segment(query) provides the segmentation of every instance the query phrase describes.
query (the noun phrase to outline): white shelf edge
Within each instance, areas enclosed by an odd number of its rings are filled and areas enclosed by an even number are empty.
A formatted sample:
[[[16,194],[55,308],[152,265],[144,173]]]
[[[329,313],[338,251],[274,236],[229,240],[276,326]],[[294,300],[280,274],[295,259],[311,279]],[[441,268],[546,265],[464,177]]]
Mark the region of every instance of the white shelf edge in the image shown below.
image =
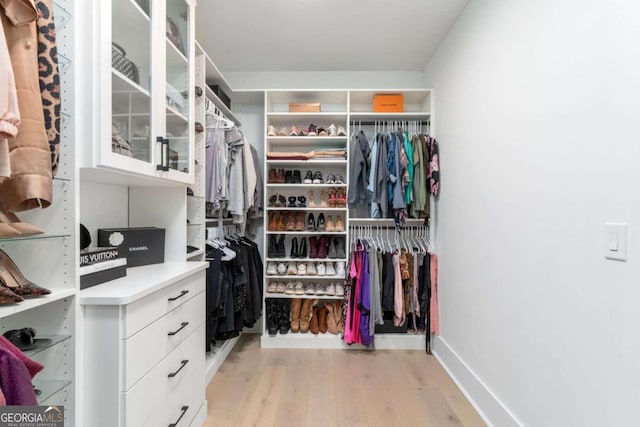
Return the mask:
[[[349,112],[345,111],[338,111],[334,112],[267,112],[266,115],[269,116],[279,117],[296,116],[300,116],[309,117],[318,116],[322,117],[331,116],[347,116]]]
[[[128,78],[123,74],[115,69],[112,68],[112,74],[119,78],[143,94],[149,97],[151,96],[149,91],[145,89],[141,86]]]
[[[51,294],[41,297],[30,298],[16,304],[7,306],[0,306],[0,319],[6,317],[39,307],[70,297],[76,294],[76,289],[71,289],[49,288],[51,290]]]
[[[267,207],[266,211],[324,211],[336,212],[345,211],[349,208],[320,208],[298,207],[294,208],[292,207]]]
[[[343,141],[348,139],[348,136],[266,136],[267,140],[271,142],[296,141],[311,141],[315,142],[338,141]]]
[[[280,276],[266,275],[264,277],[268,279],[298,279],[331,280],[343,280],[346,278],[343,276],[320,276],[298,275],[284,275]]]
[[[274,293],[265,293],[265,298],[278,299],[306,299],[329,300],[340,300],[344,299],[344,295],[338,296],[340,295],[318,295],[306,294],[298,295],[294,294]]]
[[[290,188],[299,189],[303,188],[307,189],[324,188],[347,188],[348,184],[294,184],[288,183],[290,184],[284,184],[268,183],[265,185],[269,188]],[[333,207],[328,209],[334,209]],[[313,209],[318,209],[316,208],[310,208]]]
[[[171,113],[171,114],[176,116],[179,117],[186,122],[188,122],[188,118],[181,113],[173,107],[168,105],[166,105],[166,110]]]
[[[229,340],[225,341],[219,349],[215,349],[214,352],[210,352],[206,353],[205,370],[206,384],[208,385],[214,377],[230,353],[237,343],[240,337],[236,337]]]
[[[185,65],[188,65],[188,60],[187,58],[168,37],[166,37],[166,41],[173,49],[176,54],[184,61]]]
[[[356,226],[365,225],[382,226],[395,227],[395,222],[393,218],[357,218],[349,217],[349,226]],[[405,221],[405,226],[419,226],[424,225],[425,219],[415,218],[407,218]]]
[[[315,349],[320,349],[375,350],[410,350],[425,351],[425,334],[376,334],[372,345],[368,348],[359,344],[347,344],[341,339],[340,335],[333,335],[329,333],[316,335],[309,333],[292,333],[290,332],[284,335],[269,336],[266,332],[261,335],[261,348]]]
[[[267,159],[266,162],[270,164],[317,164],[315,165],[322,164],[330,165],[337,164],[347,165],[347,160],[338,159],[320,159],[298,160],[285,160],[271,159]]]
[[[187,259],[192,259],[202,255],[206,252],[205,251],[201,249],[201,250],[196,251],[186,254],[187,255]]]
[[[266,231],[266,234],[282,234],[301,235],[305,235],[305,236],[309,235],[313,236],[316,235],[329,236],[327,235],[336,236],[343,236],[348,234],[348,231],[335,232],[319,231]]]
[[[268,258],[268,257],[264,259],[267,262],[285,262],[283,263],[292,262],[324,262],[328,259],[312,258]],[[331,259],[331,261],[336,262],[346,262],[349,260],[346,258],[337,258],[335,259]]]

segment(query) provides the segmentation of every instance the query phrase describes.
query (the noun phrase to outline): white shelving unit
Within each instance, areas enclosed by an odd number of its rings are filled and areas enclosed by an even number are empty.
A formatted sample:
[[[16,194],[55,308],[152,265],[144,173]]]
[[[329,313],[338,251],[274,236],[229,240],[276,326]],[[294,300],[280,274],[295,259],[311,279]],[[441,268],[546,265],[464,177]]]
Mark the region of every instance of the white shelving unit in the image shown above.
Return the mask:
[[[332,123],[345,128],[347,135],[360,128],[371,129],[373,125],[385,122],[432,122],[432,94],[430,89],[374,90],[285,90],[267,91],[265,95],[265,151],[306,153],[314,149],[348,147],[349,137],[325,137],[267,136],[268,125],[273,125],[277,132],[283,127],[289,128],[293,125],[306,128],[310,124],[326,128]],[[382,227],[393,230],[395,225],[393,218],[358,218],[355,210],[339,208],[290,208],[286,207],[266,207],[267,212],[288,211],[333,214],[341,214],[347,231],[343,232],[320,233],[304,231],[265,231],[265,247],[269,238],[282,234],[286,236],[285,252],[288,258],[267,257],[265,261],[265,298],[337,299],[334,297],[307,295],[302,296],[267,293],[266,287],[270,281],[333,281],[344,278],[324,276],[306,276],[266,275],[267,262],[304,262],[337,261],[329,259],[323,260],[306,258],[302,260],[289,257],[289,242],[292,236],[308,237],[312,235],[341,236],[349,237],[349,227],[353,225]],[[361,349],[361,346],[346,345],[335,335],[292,334],[271,336],[263,332],[261,346],[267,348],[314,348]],[[339,169],[345,180],[349,182],[348,159],[322,159],[296,160],[273,158],[265,158],[265,182],[267,182],[269,169],[299,169],[303,178],[307,170],[322,171],[324,179],[329,171]],[[347,188],[348,184],[313,184],[269,183],[265,195],[265,206],[268,206],[269,197],[275,194],[289,196],[306,195],[307,190],[313,190],[317,198],[319,191],[331,188]],[[374,349],[424,349],[424,335],[404,334],[376,334]],[[404,113],[381,113],[373,111],[373,99],[375,94],[402,94],[404,99]],[[321,113],[288,113],[289,102],[321,103]],[[406,227],[418,227],[424,224],[424,219],[411,218],[406,221]]]
[[[194,187],[194,195],[199,201],[188,204],[189,212],[188,216],[192,223],[188,230],[190,244],[203,250],[188,255],[188,259],[205,259],[206,253],[205,249],[206,231],[207,227],[221,227],[229,224],[233,221],[220,218],[205,218],[206,206],[205,193],[206,189],[205,178],[205,146],[206,131],[196,135],[196,159],[203,159],[197,162],[203,166],[199,169],[196,165],[196,181]],[[226,81],[212,60],[196,41],[196,85],[203,89],[203,96],[196,98],[196,120],[206,126],[207,120],[205,109],[205,98],[212,102],[223,116],[233,121],[239,127],[241,123],[231,110],[208,85],[218,85],[226,94],[231,95],[231,89]],[[205,356],[205,378],[207,384],[211,381],[237,342],[238,337],[218,343]]]
[[[56,29],[56,40],[59,62],[61,101],[60,154],[58,173],[53,182],[53,203],[46,209],[38,209],[17,213],[21,220],[35,225],[45,230],[44,234],[0,239],[0,248],[7,253],[27,279],[52,291],[49,295],[25,300],[17,304],[0,307],[0,335],[10,330],[31,327],[37,331],[36,338],[55,338],[47,347],[26,353],[33,359],[45,366],[44,370],[37,374],[32,382],[40,392],[37,396],[39,404],[65,405],[65,425],[74,426],[78,405],[78,371],[76,367],[76,356],[78,349],[76,329],[77,313],[76,307],[77,213],[76,209],[78,180],[75,157],[76,140],[75,69],[77,62],[75,51],[78,18],[73,0],[55,0],[53,5]]]

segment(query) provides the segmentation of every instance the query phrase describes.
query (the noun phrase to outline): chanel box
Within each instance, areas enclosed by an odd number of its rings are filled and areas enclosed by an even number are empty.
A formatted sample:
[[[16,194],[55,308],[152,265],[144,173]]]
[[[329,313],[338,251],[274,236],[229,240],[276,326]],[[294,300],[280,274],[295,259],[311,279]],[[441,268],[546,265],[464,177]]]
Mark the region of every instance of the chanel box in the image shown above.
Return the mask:
[[[164,263],[165,229],[153,227],[138,227],[136,228],[120,228],[98,229],[98,245],[114,247],[118,248],[119,256],[126,259],[127,267],[132,267],[144,265]]]

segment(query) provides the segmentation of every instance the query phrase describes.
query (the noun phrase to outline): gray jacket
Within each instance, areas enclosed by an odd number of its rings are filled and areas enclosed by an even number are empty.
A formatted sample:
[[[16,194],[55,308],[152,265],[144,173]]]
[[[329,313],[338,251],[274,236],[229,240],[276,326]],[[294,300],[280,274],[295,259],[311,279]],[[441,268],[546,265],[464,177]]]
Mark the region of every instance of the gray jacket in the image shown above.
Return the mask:
[[[348,198],[348,203],[351,205],[366,204],[368,200],[367,186],[369,181],[370,159],[370,147],[366,135],[361,131],[351,138],[350,147],[350,160]]]

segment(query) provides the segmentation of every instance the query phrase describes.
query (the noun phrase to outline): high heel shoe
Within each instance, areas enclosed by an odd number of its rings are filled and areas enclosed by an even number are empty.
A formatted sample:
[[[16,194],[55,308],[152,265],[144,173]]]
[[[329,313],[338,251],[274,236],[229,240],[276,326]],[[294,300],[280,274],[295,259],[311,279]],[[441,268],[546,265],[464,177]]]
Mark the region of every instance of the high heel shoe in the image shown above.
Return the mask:
[[[16,294],[22,297],[40,296],[49,294],[52,292],[45,288],[38,286],[26,279],[15,263],[11,259],[4,251],[0,250],[0,276],[2,277],[3,281],[2,285],[8,288]]]
[[[9,212],[4,211],[4,209],[0,209],[0,221],[9,224],[13,228],[17,230],[23,235],[30,235],[41,234],[45,231],[29,223],[23,222],[17,217],[15,213]]]
[[[18,303],[23,301],[24,299],[20,296],[10,290],[5,284],[1,276],[0,278],[0,305],[6,305]]]
[[[323,190],[321,191],[320,192],[320,206],[318,207],[324,208],[328,207],[327,200],[327,192]]]
[[[309,208],[313,208],[317,207],[315,199],[315,195],[313,190],[309,190],[308,195],[308,206]]]
[[[10,237],[22,235],[20,231],[13,227],[11,225],[0,220],[0,238]]]

